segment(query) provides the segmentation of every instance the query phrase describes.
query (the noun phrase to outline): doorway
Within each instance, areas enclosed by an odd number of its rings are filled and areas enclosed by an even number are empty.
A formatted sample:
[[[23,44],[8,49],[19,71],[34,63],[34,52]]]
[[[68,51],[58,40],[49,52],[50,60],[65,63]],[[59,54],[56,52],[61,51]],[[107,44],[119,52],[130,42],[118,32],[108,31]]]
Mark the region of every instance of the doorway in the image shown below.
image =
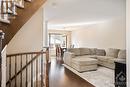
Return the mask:
[[[67,35],[65,34],[53,33],[49,33],[49,40],[50,54],[51,58],[56,58],[56,47],[59,46],[62,48],[67,48]]]

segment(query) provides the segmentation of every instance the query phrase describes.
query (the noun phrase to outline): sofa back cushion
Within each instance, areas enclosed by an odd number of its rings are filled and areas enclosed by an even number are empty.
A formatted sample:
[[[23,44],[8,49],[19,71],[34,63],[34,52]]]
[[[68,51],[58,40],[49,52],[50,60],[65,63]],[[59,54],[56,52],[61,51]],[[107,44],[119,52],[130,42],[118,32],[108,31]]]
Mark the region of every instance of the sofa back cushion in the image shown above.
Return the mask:
[[[68,51],[74,53],[76,55],[74,56],[79,56],[80,54],[80,48],[69,48]]]
[[[83,55],[91,55],[91,52],[89,48],[80,48],[80,54]]]
[[[101,56],[105,56],[106,54],[105,50],[103,49],[96,49],[96,55]]]
[[[118,58],[121,58],[126,59],[126,50],[120,50],[118,54]]]
[[[110,48],[106,50],[106,56],[108,56],[112,57],[117,58],[118,56],[119,49],[111,48]]]
[[[98,48],[90,48],[91,55],[96,55],[96,49]]]

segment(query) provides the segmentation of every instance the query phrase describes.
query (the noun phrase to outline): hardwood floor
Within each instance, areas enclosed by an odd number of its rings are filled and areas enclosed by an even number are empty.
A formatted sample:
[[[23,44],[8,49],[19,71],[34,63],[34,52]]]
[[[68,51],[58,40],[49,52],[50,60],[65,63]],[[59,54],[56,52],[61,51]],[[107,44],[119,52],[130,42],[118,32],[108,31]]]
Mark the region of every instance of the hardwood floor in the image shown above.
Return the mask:
[[[62,64],[63,62],[60,60],[52,59],[50,66],[49,77],[49,87],[95,87],[89,83],[78,76],[69,70],[65,68]]]

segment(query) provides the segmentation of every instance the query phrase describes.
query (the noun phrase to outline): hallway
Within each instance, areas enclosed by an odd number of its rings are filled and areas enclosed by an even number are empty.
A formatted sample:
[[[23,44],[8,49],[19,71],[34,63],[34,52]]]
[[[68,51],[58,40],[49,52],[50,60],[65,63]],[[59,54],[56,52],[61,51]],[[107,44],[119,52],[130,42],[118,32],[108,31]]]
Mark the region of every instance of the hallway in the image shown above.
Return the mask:
[[[78,76],[73,73],[69,70],[63,67],[65,66],[62,65],[62,61],[60,59],[56,60],[57,59],[52,59],[51,62],[50,66],[49,79],[49,86],[52,87],[95,87]]]

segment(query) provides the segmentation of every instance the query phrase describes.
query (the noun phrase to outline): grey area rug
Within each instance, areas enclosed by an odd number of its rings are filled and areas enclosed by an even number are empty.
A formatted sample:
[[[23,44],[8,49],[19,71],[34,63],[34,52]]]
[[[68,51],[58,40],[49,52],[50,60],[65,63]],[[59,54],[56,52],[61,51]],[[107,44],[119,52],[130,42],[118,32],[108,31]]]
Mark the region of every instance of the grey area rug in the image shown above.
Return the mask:
[[[108,68],[102,67],[97,67],[99,68],[95,71],[91,71],[80,73],[74,69],[69,66],[65,65],[66,64],[62,64],[68,69],[71,70],[71,71],[79,76],[87,81],[92,84],[96,87],[115,87],[114,84],[114,70]]]

